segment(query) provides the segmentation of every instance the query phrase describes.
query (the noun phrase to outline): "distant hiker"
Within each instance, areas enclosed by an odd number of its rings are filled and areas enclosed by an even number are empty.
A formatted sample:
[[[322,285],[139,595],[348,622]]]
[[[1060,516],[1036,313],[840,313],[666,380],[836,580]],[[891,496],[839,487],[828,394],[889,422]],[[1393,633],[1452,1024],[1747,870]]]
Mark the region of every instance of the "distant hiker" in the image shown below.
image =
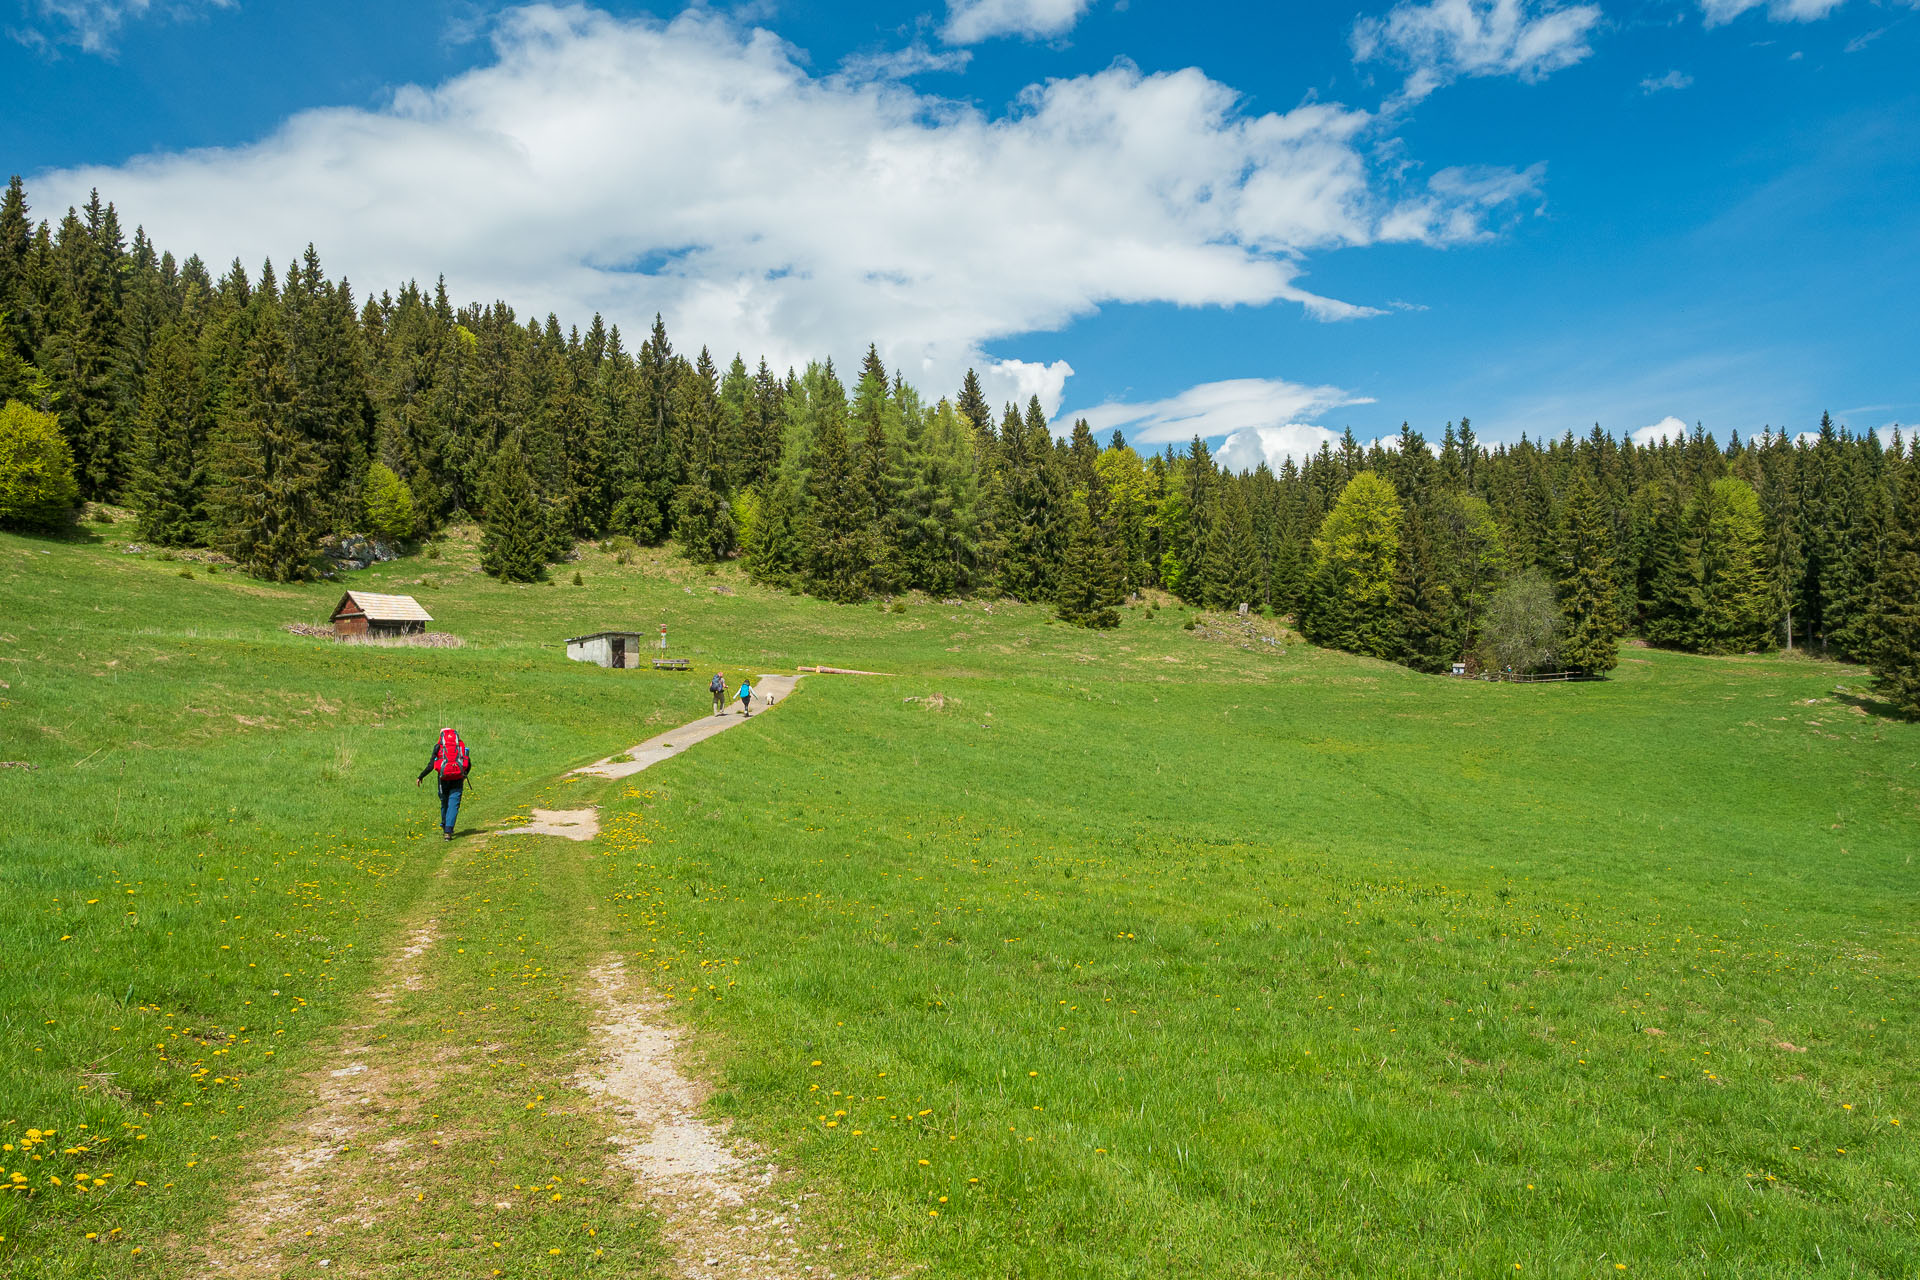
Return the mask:
[[[723,707],[726,700],[726,683],[723,673],[716,672],[710,682],[710,691],[713,701],[714,715],[723,715]]]
[[[742,705],[743,715],[750,716],[750,707],[753,691],[747,680],[743,677],[743,682],[738,691],[737,696]]]
[[[447,727],[442,730],[427,764],[416,778],[417,787],[429,772],[437,773],[443,839],[452,840],[465,781],[471,770],[471,758],[467,746],[453,728]]]

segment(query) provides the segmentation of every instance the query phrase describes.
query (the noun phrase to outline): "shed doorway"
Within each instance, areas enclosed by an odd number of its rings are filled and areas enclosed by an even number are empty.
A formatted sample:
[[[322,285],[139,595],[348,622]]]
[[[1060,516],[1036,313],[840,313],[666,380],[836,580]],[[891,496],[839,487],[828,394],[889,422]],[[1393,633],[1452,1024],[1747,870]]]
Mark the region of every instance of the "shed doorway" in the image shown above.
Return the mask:
[[[617,669],[623,669],[627,666],[626,657],[626,641],[624,637],[612,637],[611,644],[612,668]]]

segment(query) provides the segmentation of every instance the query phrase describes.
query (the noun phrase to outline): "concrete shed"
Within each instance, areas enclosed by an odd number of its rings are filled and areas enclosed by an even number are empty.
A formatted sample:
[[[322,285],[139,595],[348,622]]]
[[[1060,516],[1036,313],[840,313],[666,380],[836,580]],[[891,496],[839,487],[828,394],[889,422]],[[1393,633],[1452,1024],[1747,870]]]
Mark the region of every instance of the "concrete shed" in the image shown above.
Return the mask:
[[[642,634],[634,631],[604,631],[567,639],[567,655],[570,660],[590,662],[608,668],[637,668],[641,665],[644,646]]]
[[[433,619],[412,596],[348,591],[336,608],[331,620],[338,636],[398,636],[423,633]]]

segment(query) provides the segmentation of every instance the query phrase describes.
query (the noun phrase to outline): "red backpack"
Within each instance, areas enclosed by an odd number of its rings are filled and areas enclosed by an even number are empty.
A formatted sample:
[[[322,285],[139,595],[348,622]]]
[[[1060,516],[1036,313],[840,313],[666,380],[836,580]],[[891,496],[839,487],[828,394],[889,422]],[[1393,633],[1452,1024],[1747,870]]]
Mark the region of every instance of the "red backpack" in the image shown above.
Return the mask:
[[[447,781],[461,781],[467,774],[470,767],[470,759],[467,746],[452,728],[443,729],[436,757],[436,767],[439,777]]]

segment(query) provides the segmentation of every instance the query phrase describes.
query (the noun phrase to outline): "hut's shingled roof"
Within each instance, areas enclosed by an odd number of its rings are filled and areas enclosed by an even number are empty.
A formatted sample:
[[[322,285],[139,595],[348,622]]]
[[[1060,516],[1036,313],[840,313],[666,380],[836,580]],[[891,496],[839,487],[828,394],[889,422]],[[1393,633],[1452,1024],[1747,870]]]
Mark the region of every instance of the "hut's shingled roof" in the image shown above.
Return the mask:
[[[370,621],[391,622],[421,621],[430,622],[433,618],[413,597],[406,595],[395,595],[357,591],[348,591],[335,612],[336,616],[350,603],[364,614]]]

